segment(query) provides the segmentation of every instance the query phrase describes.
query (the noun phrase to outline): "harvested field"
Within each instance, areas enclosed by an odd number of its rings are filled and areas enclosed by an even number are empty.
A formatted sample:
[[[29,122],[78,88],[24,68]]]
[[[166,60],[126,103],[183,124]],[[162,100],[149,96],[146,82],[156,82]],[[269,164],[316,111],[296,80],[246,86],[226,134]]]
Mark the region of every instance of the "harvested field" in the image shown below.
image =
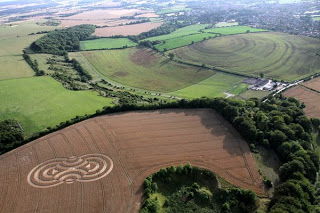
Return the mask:
[[[315,92],[304,87],[300,86],[296,86],[284,92],[284,95],[287,97],[292,97],[297,98],[300,102],[304,102],[306,106],[306,107],[304,110],[307,116],[312,117],[316,117],[320,118],[320,93]]]
[[[315,78],[309,81],[303,83],[305,86],[318,91],[320,92],[320,77],[316,77],[318,78]]]
[[[101,10],[94,10],[81,13],[71,16],[67,17],[67,19],[80,20],[89,20],[87,19],[93,20],[97,20],[112,19],[119,18],[125,16],[132,16],[138,13],[149,12],[147,11],[135,9],[111,9],[103,10],[99,9]]]
[[[59,21],[61,21],[61,26],[64,27],[70,27],[83,24],[93,24],[99,26],[106,26],[106,25],[110,27],[117,26],[121,24],[126,24],[132,22],[132,20],[122,19],[116,19],[98,20],[89,20],[91,19],[85,20],[76,20],[64,19]]]
[[[307,77],[320,71],[320,56],[316,54],[319,52],[320,44],[318,39],[302,36],[298,36],[281,33],[275,33],[271,32],[263,33],[252,33],[229,36],[224,36],[178,49],[173,51],[178,59],[200,64],[204,64],[218,68],[242,74],[258,76],[260,73],[264,73],[266,77],[275,79],[291,81]],[[214,30],[223,30],[227,28],[217,28]]]
[[[162,22],[156,23],[150,22],[146,22],[146,23],[130,25],[119,26],[115,27],[97,28],[94,34],[98,36],[103,36],[107,37],[117,35],[121,35],[125,36],[132,35],[139,35],[140,33],[149,31],[158,27],[162,25],[163,24]]]
[[[139,212],[143,190],[142,185],[144,178],[164,167],[189,162],[193,165],[211,170],[237,186],[250,189],[259,194],[265,194],[264,187],[253,158],[245,141],[243,141],[229,123],[211,109],[191,109],[187,110],[168,110],[122,113],[99,117],[85,121],[39,139],[4,155],[0,156],[0,181],[7,184],[1,184],[0,212],[106,212],[110,213]]]

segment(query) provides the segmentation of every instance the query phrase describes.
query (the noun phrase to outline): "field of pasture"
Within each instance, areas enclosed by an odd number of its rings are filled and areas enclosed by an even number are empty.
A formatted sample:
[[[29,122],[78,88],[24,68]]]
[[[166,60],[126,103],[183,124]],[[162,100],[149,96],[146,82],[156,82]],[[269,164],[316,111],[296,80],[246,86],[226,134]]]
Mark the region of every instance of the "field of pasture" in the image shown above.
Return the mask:
[[[30,67],[24,60],[22,54],[23,49],[27,48],[31,43],[39,38],[44,35],[28,35],[34,33],[41,31],[52,30],[56,27],[41,26],[37,24],[43,22],[43,20],[36,20],[34,21],[29,21],[13,23],[0,26],[0,53],[1,63],[0,76],[0,80],[12,79],[17,78],[30,77],[35,75],[34,71]]]
[[[111,105],[114,100],[98,96],[98,93],[91,91],[71,91],[66,89],[57,81],[50,77],[33,77],[29,78],[0,81],[0,100],[0,120],[10,119],[14,119],[18,120],[27,134],[31,134],[45,129],[50,126],[54,126],[69,119],[73,118],[78,115],[93,114],[97,109],[101,109],[105,106]]]
[[[203,41],[210,38],[215,37],[215,35],[210,33],[200,33],[196,34],[188,35],[184,36],[170,39],[164,41],[164,43],[158,44],[154,46],[160,51],[165,51],[174,49],[192,44],[198,42]]]
[[[200,30],[204,30],[207,26],[210,26],[207,24],[199,24],[195,25],[192,25],[181,28],[180,28],[169,34],[158,36],[148,38],[143,40],[156,41],[158,40],[161,41],[175,38],[189,35],[194,34],[200,33]]]
[[[152,91],[163,92],[170,92],[187,87],[200,82],[213,75],[215,73],[211,70],[199,68],[181,64],[174,62],[158,53],[148,49],[128,48],[129,49],[117,50],[87,51],[81,53],[89,62],[101,75],[114,82],[133,87]]]
[[[260,32],[262,33],[253,33],[229,36],[224,36],[177,49],[172,51],[179,60],[200,64],[204,64],[224,70],[246,75],[259,76],[262,72],[266,77],[281,80],[292,81],[306,77],[320,71],[320,57],[317,53],[319,52],[320,44],[318,39],[308,37],[291,35],[282,33]],[[219,29],[226,29],[224,28],[216,28]]]
[[[246,78],[238,76],[222,73],[216,73],[216,74],[198,83],[193,85],[171,93],[172,95],[185,98],[197,98],[205,96],[208,97],[227,97],[224,93],[230,90],[237,84],[243,81]]]
[[[92,40],[82,41],[80,43],[81,50],[89,50],[108,49],[116,49],[125,47],[132,47],[138,45],[127,38],[102,38],[100,39],[96,39]]]
[[[269,30],[259,29],[246,26],[231,26],[229,27],[221,27],[209,29],[204,30],[204,32],[218,34],[225,35],[229,35],[240,34],[250,32],[250,33],[259,32],[265,32]]]

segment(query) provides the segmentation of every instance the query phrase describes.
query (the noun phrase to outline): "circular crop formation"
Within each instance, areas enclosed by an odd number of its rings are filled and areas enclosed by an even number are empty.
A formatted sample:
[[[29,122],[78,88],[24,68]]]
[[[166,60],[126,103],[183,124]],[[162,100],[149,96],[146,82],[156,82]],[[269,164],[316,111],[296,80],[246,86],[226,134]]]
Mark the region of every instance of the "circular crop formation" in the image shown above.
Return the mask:
[[[287,80],[291,80],[302,75],[307,75],[320,69],[320,61],[316,53],[320,46],[315,39],[300,36],[296,36],[280,33],[253,33],[230,36],[224,36],[195,44],[190,46],[178,49],[174,51],[177,57],[183,60],[199,63],[203,63],[218,68],[239,73],[252,75],[253,74],[265,73],[267,76]]]
[[[38,188],[48,188],[52,187],[57,186],[64,183],[69,184],[76,182],[90,182],[98,180],[108,175],[112,171],[113,167],[113,162],[111,158],[105,155],[101,154],[90,154],[79,157],[73,156],[69,158],[57,158],[49,160],[40,164],[31,170],[27,178],[28,183],[32,186]]]

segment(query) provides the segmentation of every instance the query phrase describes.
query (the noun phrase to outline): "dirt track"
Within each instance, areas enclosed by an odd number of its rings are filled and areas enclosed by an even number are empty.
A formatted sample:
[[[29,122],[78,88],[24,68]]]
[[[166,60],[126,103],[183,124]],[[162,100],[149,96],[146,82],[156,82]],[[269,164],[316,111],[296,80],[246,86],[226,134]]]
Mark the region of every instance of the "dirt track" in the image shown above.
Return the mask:
[[[99,117],[85,121],[39,139],[4,155],[0,156],[0,203],[0,212],[106,212],[110,213],[137,212],[140,206],[142,191],[141,185],[144,178],[164,167],[171,165],[189,162],[196,166],[209,169],[223,177],[230,182],[241,187],[251,189],[260,194],[265,193],[262,181],[246,142],[239,138],[238,133],[219,115],[209,109],[192,109],[188,110],[168,110],[124,113]]]

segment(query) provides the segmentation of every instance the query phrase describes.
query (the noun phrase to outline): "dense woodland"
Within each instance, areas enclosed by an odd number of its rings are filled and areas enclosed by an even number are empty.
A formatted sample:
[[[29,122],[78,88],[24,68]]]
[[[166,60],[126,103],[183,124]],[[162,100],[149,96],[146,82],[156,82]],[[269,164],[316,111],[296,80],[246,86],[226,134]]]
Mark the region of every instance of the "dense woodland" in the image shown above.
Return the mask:
[[[1,154],[1,150],[6,146],[11,143],[20,142],[23,140],[23,132],[19,125],[17,121],[13,120],[6,120],[1,122],[0,123],[0,152]]]
[[[174,166],[167,168],[160,169],[160,171],[146,178],[144,182],[145,194],[145,199],[140,213],[158,213],[161,207],[158,199],[153,197],[157,193],[165,194],[165,199],[163,208],[168,212],[176,213],[187,212],[208,212],[215,213],[226,212],[241,213],[248,213],[255,212],[258,204],[258,200],[253,191],[236,188],[222,189],[217,186],[219,185],[216,175],[207,170],[195,167],[189,164],[184,165]]]
[[[74,27],[70,27],[65,29],[57,30],[52,31],[37,40],[31,44],[31,48],[34,52],[41,53],[45,53],[57,55],[63,55],[67,51],[80,51],[80,41],[90,39],[91,35],[95,32],[95,25],[84,25],[79,25]]]

